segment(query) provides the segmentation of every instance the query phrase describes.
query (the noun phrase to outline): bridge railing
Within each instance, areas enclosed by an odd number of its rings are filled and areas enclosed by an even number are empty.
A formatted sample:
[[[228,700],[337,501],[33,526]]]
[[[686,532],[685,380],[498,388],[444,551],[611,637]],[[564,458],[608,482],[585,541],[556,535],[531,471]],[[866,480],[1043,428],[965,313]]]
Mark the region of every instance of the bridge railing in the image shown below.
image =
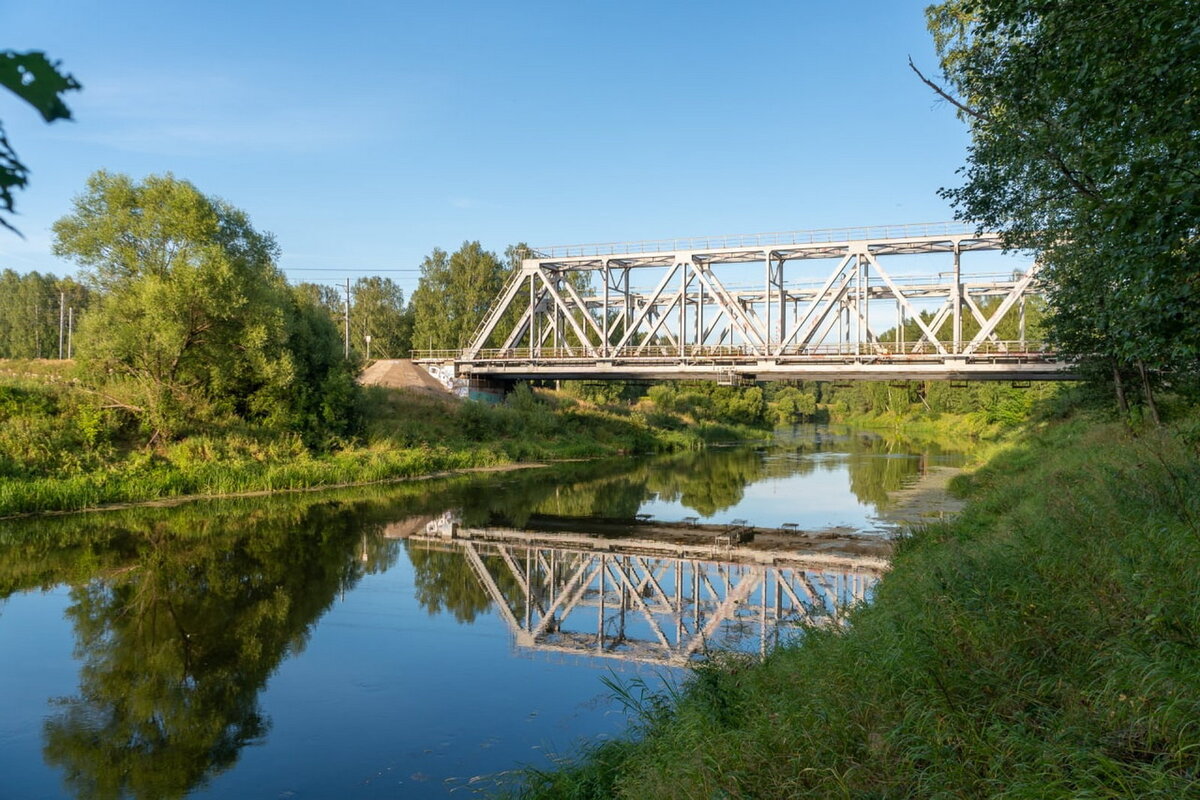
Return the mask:
[[[818,229],[813,230],[695,237],[551,246],[531,248],[535,258],[556,258],[684,251],[742,247],[755,248],[759,247],[851,242],[856,241],[918,238],[953,235],[972,235],[976,230],[974,226],[959,222],[938,222],[883,226]]]
[[[624,362],[705,361],[739,363],[766,358],[795,359],[835,359],[856,358],[876,360],[945,358],[932,343],[926,342],[897,342],[876,341],[855,343],[851,342],[785,347],[780,353],[764,356],[749,345],[686,345],[682,348],[671,345],[630,346],[612,349],[607,355],[592,356],[582,348],[544,347],[533,350],[527,347],[502,349],[496,348],[481,349],[470,362],[514,363],[565,362],[592,363],[599,361],[619,360]],[[1044,360],[1054,358],[1054,352],[1047,342],[1036,340],[989,340],[976,345],[969,355],[973,357],[1016,357]],[[416,360],[445,361],[464,360],[460,350],[414,350],[412,356]],[[960,350],[967,348],[965,341]]]

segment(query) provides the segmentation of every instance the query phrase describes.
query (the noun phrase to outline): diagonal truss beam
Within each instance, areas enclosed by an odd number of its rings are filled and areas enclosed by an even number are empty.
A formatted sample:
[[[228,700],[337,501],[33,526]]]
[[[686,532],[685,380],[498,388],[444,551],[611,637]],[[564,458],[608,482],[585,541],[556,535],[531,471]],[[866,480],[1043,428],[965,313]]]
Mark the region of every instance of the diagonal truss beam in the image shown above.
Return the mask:
[[[616,346],[616,350],[626,346],[631,338],[635,335],[647,316],[655,306],[667,285],[678,270],[681,265],[673,264],[666,272],[653,292],[649,297],[647,302],[639,310],[633,321],[625,331]]]
[[[516,295],[525,284],[526,273],[523,269],[513,272],[502,291],[498,301],[494,304],[469,342],[464,354],[467,358],[475,358],[502,319]]]
[[[765,333],[757,327],[755,323],[738,301],[733,297],[707,266],[702,263],[695,263],[693,271],[703,287],[716,298],[720,306],[730,319],[731,327],[739,332],[756,353],[765,354],[767,349]]]
[[[877,259],[871,253],[867,252],[863,254],[892,292],[896,299],[909,314],[912,319],[916,322],[928,339],[937,349],[940,354],[947,355],[947,351],[945,347],[932,331],[927,326],[906,295],[899,289],[890,276],[882,267]]]
[[[964,353],[969,354],[975,352],[979,346],[995,329],[998,324],[1018,300],[1024,296],[1040,270],[1039,262],[1034,262],[1024,276],[1016,284],[1004,299],[988,321],[965,348]]]
[[[799,315],[795,321],[790,332],[785,335],[776,350],[776,354],[781,353],[786,346],[791,343],[816,310],[829,299],[829,292],[840,276],[845,272],[846,268],[854,258],[854,254],[847,254],[839,263],[805,309],[803,315]],[[799,345],[803,346],[808,343],[802,340]],[[811,327],[815,328],[821,323],[817,322]],[[822,316],[827,315],[827,308]]]
[[[545,274],[543,269],[539,268],[535,274],[541,279],[547,291],[553,300],[555,307],[559,310],[577,336],[581,346],[592,356],[596,355],[595,349],[576,320],[574,314],[553,285],[558,280],[556,275],[553,280]],[[561,337],[565,345],[565,337]]]

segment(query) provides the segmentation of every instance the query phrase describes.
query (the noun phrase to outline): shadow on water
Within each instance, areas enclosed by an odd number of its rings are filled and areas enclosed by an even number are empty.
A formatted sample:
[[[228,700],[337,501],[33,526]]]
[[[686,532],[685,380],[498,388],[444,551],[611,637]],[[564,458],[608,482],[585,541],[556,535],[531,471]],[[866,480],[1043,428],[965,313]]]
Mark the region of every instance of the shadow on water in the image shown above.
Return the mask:
[[[241,749],[266,737],[272,724],[260,707],[259,695],[281,662],[303,651],[318,620],[366,575],[390,570],[403,554],[412,564],[417,603],[431,614],[448,613],[465,624],[494,609],[506,620],[517,645],[591,655],[617,655],[681,665],[711,646],[765,647],[787,623],[835,618],[845,603],[865,600],[879,568],[852,561],[809,563],[728,550],[720,559],[663,536],[620,545],[588,543],[557,544],[549,533],[535,540],[477,540],[435,531],[448,509],[460,531],[492,529],[520,534],[537,517],[633,520],[648,498],[668,498],[704,517],[736,505],[753,483],[848,465],[852,492],[864,502],[881,504],[943,449],[876,436],[809,427],[785,436],[776,446],[723,448],[637,461],[623,460],[320,493],[189,503],[173,509],[145,508],[0,523],[0,602],[20,591],[69,586],[66,617],[74,631],[75,653],[81,663],[76,694],[57,699],[43,726],[43,756],[78,798],[182,798],[237,762]],[[654,551],[666,541],[674,551]]]

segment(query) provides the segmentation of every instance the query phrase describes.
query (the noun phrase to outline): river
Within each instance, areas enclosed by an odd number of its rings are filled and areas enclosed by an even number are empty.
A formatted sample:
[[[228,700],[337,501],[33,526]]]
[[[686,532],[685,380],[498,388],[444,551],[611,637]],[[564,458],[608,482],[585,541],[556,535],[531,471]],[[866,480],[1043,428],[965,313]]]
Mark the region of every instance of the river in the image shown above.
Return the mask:
[[[690,665],[721,649],[756,654],[799,634],[802,624],[841,625],[846,605],[869,601],[898,525],[954,511],[943,490],[946,476],[964,461],[963,451],[868,433],[807,426],[780,433],[771,445],[725,447],[649,459],[625,459],[326,492],[186,503],[173,508],[137,508],[0,523],[0,798],[422,798],[488,786],[519,763],[544,767],[582,741],[620,734],[626,722],[603,677],[655,686],[680,680]]]

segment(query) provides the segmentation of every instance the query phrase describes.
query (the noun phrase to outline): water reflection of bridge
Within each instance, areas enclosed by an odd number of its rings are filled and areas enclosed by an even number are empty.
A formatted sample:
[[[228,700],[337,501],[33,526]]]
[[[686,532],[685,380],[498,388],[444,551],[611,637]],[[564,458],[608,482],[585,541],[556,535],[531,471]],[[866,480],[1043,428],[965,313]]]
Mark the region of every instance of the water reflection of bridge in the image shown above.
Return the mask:
[[[765,531],[756,543],[719,544],[740,538],[727,526],[654,525],[641,532],[616,538],[602,533],[545,532],[502,528],[465,528],[446,515],[407,537],[412,547],[461,553],[521,649],[682,666],[715,651],[764,652],[789,631],[805,625],[840,625],[849,606],[866,601],[886,566],[887,542],[852,542],[829,535],[813,537],[787,531]]]

